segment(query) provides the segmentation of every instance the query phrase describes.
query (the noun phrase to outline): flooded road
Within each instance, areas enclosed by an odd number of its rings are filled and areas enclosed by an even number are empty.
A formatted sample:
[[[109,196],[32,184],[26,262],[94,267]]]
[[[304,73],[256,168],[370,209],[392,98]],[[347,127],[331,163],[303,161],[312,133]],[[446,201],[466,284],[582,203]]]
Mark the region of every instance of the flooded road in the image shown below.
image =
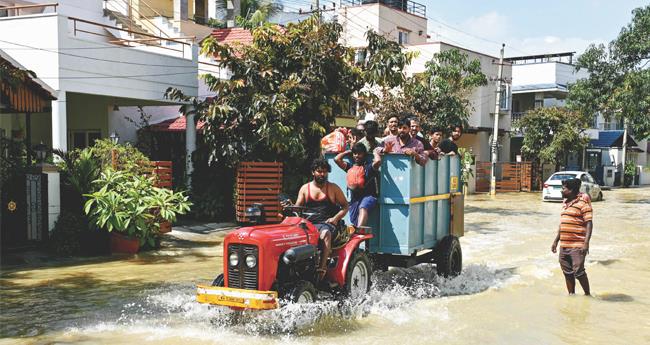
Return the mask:
[[[606,191],[605,201],[594,203],[594,232],[586,265],[594,297],[577,296],[567,296],[556,255],[549,251],[558,226],[560,203],[541,203],[539,194],[502,194],[494,201],[485,195],[466,198],[466,235],[461,240],[464,259],[463,274],[447,281],[436,276],[434,267],[424,265],[409,269],[394,269],[377,275],[374,287],[366,300],[356,305],[339,305],[330,300],[307,305],[291,305],[272,312],[246,314],[238,318],[228,311],[194,303],[195,283],[208,283],[220,272],[223,232],[203,234],[173,232],[173,237],[162,250],[135,256],[59,261],[39,266],[3,267],[0,277],[0,344],[119,344],[174,344],[185,343],[236,344],[429,344],[433,343],[450,344],[649,344],[650,338],[650,188]]]

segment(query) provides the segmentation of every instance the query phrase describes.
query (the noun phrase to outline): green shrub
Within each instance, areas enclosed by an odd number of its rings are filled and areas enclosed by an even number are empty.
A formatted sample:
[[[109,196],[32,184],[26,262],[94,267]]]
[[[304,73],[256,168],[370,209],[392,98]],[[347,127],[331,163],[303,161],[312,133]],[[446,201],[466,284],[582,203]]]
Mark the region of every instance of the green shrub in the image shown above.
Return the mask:
[[[110,232],[117,231],[139,239],[141,247],[147,244],[154,248],[161,221],[174,222],[178,214],[184,214],[189,211],[191,204],[183,192],[174,192],[167,189],[154,187],[151,179],[143,176],[139,173],[134,173],[127,171],[115,171],[109,168],[103,171],[100,178],[96,182],[97,191],[91,194],[87,194],[88,200],[84,207],[84,211],[95,225]]]
[[[137,174],[142,174],[142,168],[151,161],[141,152],[136,148],[132,146],[128,143],[124,144],[113,144],[110,139],[100,139],[102,140],[97,140],[92,148],[92,154],[94,158],[100,162],[101,168],[102,171],[112,167],[112,151],[115,150],[117,160],[118,170],[122,170]]]
[[[62,256],[72,256],[80,253],[80,240],[83,232],[88,232],[88,219],[83,215],[68,211],[62,211],[58,218],[52,231],[50,242],[50,246],[55,253]]]

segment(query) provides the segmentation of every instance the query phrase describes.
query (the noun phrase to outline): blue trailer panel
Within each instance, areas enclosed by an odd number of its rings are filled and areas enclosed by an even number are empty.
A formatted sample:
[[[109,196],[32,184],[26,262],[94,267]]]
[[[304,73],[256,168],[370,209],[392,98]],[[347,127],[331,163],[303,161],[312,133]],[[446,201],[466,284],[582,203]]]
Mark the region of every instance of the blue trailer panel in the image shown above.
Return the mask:
[[[401,154],[388,154],[382,156],[378,205],[370,214],[369,223],[375,236],[370,242],[370,252],[403,255],[410,255],[420,250],[434,248],[441,239],[450,234],[451,197],[461,192],[460,178],[460,161],[458,156],[445,156],[440,161],[431,160],[423,167],[415,163],[412,158]],[[332,166],[330,181],[339,185],[350,196],[346,186],[345,173],[333,162],[334,154],[327,154],[326,157]],[[350,223],[346,216],[346,223]]]

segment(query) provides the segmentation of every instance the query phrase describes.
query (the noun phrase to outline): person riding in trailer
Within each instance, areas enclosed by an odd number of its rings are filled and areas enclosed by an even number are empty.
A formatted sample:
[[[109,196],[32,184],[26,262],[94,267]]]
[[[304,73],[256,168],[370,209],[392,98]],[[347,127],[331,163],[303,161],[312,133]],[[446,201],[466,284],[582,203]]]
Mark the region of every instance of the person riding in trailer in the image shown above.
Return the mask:
[[[327,161],[321,158],[316,158],[311,165],[311,169],[313,180],[305,184],[300,188],[295,205],[306,207],[309,211],[315,213],[309,219],[319,231],[320,235],[320,244],[323,248],[323,252],[318,269],[318,279],[322,280],[326,273],[326,264],[331,252],[332,244],[332,239],[337,237],[341,221],[348,211],[349,205],[342,190],[335,184],[328,181],[328,175],[332,168]]]
[[[425,166],[429,159],[425,153],[424,148],[421,142],[415,139],[413,139],[410,133],[410,117],[403,117],[398,121],[397,130],[397,135],[384,138],[384,140],[374,151],[375,160],[378,160],[381,154],[392,153],[396,153],[405,154],[415,159],[416,163],[422,166]]]
[[[369,161],[366,146],[361,143],[356,143],[351,150],[346,151],[339,154],[335,157],[335,162],[342,170],[346,171],[346,183],[348,188],[351,192],[350,209],[350,222],[357,227],[366,226],[369,212],[375,207],[377,201],[377,191],[378,171],[381,165],[381,160],[377,160]],[[352,154],[354,163],[348,163],[342,159],[351,153]]]

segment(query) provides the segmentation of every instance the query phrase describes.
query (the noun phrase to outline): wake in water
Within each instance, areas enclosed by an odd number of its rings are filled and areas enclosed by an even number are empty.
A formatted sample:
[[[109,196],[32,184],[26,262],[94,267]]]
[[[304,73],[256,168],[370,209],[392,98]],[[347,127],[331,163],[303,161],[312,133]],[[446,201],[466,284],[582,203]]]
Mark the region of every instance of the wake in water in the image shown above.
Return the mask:
[[[437,276],[435,266],[425,264],[406,269],[402,268],[393,268],[385,272],[374,272],[373,277],[373,286],[370,292],[360,301],[339,300],[322,293],[318,302],[303,304],[286,304],[277,310],[236,312],[227,308],[206,306],[195,302],[195,290],[193,286],[169,286],[147,291],[143,301],[127,304],[122,310],[116,326],[142,326],[142,320],[154,320],[157,327],[173,328],[190,323],[194,326],[204,327],[213,331],[253,335],[311,335],[323,333],[341,333],[360,327],[359,320],[369,315],[385,316],[387,312],[399,308],[406,308],[419,300],[440,297],[474,294],[493,288],[497,288],[513,274],[508,270],[498,270],[482,265],[470,265],[465,267],[461,275],[449,278]]]

